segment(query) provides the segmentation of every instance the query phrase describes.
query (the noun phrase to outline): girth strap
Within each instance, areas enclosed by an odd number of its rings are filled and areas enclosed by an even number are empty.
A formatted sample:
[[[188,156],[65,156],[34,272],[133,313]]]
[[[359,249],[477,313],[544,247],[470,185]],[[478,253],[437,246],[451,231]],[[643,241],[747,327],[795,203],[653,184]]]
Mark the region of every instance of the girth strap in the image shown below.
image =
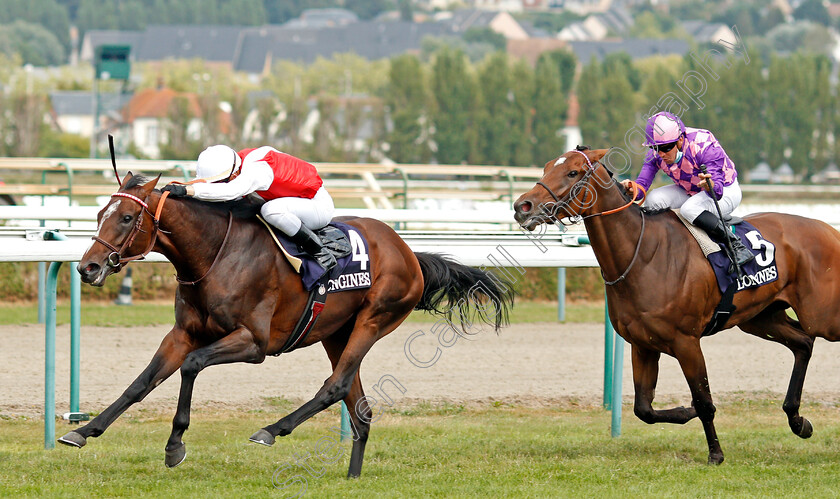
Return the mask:
[[[323,310],[327,295],[327,287],[330,273],[326,273],[311,290],[304,310],[288,339],[278,353],[274,354],[276,356],[293,350],[305,341],[315,324],[319,315]]]

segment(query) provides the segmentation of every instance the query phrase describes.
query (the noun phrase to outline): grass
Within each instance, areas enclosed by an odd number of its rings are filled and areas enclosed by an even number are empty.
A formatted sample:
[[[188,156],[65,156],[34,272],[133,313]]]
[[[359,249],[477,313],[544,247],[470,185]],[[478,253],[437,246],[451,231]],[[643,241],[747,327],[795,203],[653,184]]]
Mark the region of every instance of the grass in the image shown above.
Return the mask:
[[[127,496],[176,497],[189,496],[236,497],[267,496],[290,497],[293,487],[277,491],[271,483],[306,483],[306,497],[626,497],[642,496],[677,497],[737,496],[750,497],[835,496],[840,484],[840,424],[835,407],[811,405],[802,409],[817,427],[814,436],[806,442],[790,434],[778,400],[720,403],[716,423],[727,461],[720,466],[708,466],[701,424],[695,420],[684,426],[642,424],[626,405],[622,437],[613,439],[609,435],[609,413],[596,408],[563,407],[529,408],[492,404],[476,407],[423,405],[388,410],[373,426],[361,479],[345,480],[350,450],[349,443],[329,448],[338,414],[333,408],[312,419],[270,448],[248,443],[247,437],[293,405],[283,401],[244,413],[196,411],[186,436],[188,459],[177,469],[163,467],[163,449],[169,432],[171,415],[138,411],[123,416],[100,439],[90,439],[84,450],[61,446],[49,452],[42,449],[42,422],[34,419],[7,419],[0,424],[0,496],[102,497]],[[337,461],[325,464],[315,459],[317,454],[335,456]],[[59,435],[69,428],[59,421],[57,428]]]
[[[135,302],[130,306],[119,306],[106,302],[88,302],[81,303],[81,326],[104,326],[125,327],[170,324],[174,323],[174,305],[170,303],[157,303]],[[536,302],[520,301],[515,304],[510,315],[511,323],[557,322],[557,304],[553,302]],[[22,304],[0,304],[0,325],[9,325],[38,323],[37,303],[26,303]],[[603,302],[569,302],[566,307],[566,322],[604,322],[604,307]],[[69,303],[58,303],[56,317],[57,324],[67,324],[70,320],[70,308]],[[418,311],[411,314],[407,320],[413,322],[436,322],[440,317],[427,313]]]

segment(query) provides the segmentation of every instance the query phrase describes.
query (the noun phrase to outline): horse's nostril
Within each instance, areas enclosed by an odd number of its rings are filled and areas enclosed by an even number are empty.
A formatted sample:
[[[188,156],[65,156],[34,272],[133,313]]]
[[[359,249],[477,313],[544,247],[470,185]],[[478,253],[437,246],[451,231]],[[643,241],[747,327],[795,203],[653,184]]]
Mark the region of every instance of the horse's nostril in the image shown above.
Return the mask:
[[[521,203],[519,207],[521,212],[526,213],[530,212],[532,208],[532,204],[529,201],[525,201]]]

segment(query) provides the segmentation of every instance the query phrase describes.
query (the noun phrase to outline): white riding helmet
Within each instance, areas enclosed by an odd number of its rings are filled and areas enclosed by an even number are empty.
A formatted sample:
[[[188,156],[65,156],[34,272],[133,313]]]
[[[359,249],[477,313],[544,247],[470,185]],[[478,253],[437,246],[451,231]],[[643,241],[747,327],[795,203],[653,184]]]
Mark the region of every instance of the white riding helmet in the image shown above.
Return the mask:
[[[208,183],[229,179],[231,175],[240,168],[242,163],[241,159],[235,150],[226,145],[215,145],[207,148],[199,154],[197,161],[196,178],[201,179]]]

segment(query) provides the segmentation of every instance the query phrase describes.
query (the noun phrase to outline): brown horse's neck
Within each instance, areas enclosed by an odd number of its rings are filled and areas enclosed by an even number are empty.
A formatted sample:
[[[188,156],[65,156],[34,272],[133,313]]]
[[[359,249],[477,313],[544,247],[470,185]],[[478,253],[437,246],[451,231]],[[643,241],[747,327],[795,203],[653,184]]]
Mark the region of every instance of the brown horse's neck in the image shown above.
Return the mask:
[[[167,198],[160,216],[160,230],[153,250],[162,254],[173,264],[180,280],[193,281],[205,275],[216,258],[224,240],[228,224],[228,215],[221,210],[209,209],[200,209],[200,204],[194,201]],[[159,195],[155,202],[155,207],[159,199]]]
[[[607,281],[615,280],[627,270],[636,253],[636,248],[642,229],[642,216],[639,209],[634,204],[618,212],[600,216],[595,216],[585,219],[585,227],[590,239],[590,243],[602,270],[604,277]],[[594,178],[590,185],[595,189],[596,199],[588,210],[588,214],[602,213],[627,205],[627,200],[622,194],[619,187],[610,179]]]

